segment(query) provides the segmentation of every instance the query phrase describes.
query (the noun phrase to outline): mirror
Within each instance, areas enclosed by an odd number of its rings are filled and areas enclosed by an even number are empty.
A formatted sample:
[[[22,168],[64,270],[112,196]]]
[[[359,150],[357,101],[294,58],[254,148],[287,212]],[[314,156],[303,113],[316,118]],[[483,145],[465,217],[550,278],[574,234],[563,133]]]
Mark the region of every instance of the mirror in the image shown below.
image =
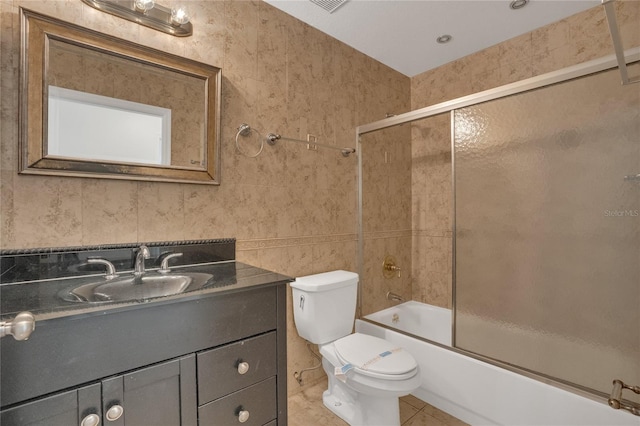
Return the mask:
[[[26,10],[20,9],[23,36],[21,70],[21,174],[32,174],[219,184],[220,69],[116,38]]]

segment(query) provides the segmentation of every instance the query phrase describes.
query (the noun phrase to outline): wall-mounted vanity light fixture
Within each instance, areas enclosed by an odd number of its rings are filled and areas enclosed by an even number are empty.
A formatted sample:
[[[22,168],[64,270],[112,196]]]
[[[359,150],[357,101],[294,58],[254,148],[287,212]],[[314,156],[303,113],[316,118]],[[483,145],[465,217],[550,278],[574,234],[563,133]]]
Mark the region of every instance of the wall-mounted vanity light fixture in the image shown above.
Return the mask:
[[[184,7],[180,6],[169,8],[156,4],[155,0],[81,0],[85,3],[97,9],[145,26],[176,36],[183,37],[192,35],[193,31],[192,25],[189,21],[189,15],[187,11]]]

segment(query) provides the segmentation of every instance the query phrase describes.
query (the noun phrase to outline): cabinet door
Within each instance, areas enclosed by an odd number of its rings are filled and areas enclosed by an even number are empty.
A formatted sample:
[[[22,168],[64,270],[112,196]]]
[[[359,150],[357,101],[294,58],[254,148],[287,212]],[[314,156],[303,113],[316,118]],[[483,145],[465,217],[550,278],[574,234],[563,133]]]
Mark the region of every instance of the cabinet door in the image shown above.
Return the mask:
[[[43,398],[0,412],[0,424],[8,426],[66,426],[81,425],[83,420],[92,414],[101,419],[100,403],[101,399],[100,384],[92,385]],[[96,424],[88,422],[84,424]]]
[[[195,375],[195,356],[191,355],[186,357],[142,369],[103,381],[103,396],[104,426],[135,426],[144,425],[167,426],[188,426],[197,424],[196,386]],[[118,410],[117,406],[121,407],[122,415],[116,419]]]

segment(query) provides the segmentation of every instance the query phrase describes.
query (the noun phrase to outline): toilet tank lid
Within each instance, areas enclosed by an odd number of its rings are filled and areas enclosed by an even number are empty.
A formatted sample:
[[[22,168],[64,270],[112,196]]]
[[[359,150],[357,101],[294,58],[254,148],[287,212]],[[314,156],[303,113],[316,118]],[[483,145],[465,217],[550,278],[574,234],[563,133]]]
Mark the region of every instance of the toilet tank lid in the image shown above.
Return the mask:
[[[358,281],[358,273],[341,270],[327,272],[295,278],[297,279],[289,284],[293,288],[309,292],[321,292],[356,284]]]

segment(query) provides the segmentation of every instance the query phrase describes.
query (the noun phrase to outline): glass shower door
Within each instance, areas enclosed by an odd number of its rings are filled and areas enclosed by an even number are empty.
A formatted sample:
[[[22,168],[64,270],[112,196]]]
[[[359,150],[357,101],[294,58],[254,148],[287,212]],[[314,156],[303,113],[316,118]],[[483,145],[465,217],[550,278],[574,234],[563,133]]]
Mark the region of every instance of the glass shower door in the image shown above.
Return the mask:
[[[640,85],[621,86],[617,70],[611,70],[454,111],[455,255],[455,347],[604,394],[611,392],[613,378],[633,385],[640,385],[640,178]],[[640,66],[630,70],[637,75]]]

